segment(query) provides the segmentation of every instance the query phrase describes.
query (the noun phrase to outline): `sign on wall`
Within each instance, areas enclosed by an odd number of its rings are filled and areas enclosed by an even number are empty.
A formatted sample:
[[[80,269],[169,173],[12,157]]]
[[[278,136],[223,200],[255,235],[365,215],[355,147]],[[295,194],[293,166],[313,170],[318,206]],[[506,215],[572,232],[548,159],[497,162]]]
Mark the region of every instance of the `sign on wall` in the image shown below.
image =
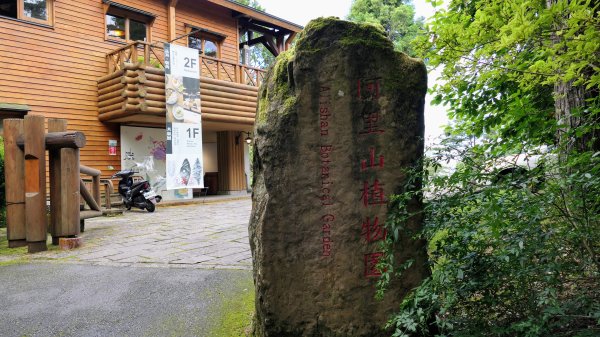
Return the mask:
[[[165,44],[165,64],[166,116],[166,183],[167,189],[191,188],[204,188],[203,178],[204,174],[203,163],[199,79],[199,63],[198,50],[171,44]]]
[[[121,166],[123,170],[131,169],[137,172],[135,176],[140,177],[148,181],[154,191],[162,196],[164,200],[192,199],[193,190],[186,188],[171,190],[166,190],[166,141],[164,129],[121,126]]]

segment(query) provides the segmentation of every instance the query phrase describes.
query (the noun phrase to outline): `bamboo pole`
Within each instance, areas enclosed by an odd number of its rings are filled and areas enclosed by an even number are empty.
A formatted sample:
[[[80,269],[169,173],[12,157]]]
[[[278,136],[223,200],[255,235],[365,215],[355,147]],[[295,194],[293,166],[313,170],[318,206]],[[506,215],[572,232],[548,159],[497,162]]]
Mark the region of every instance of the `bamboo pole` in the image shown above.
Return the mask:
[[[27,115],[24,120],[25,145],[24,149],[25,159],[25,195],[26,223],[26,238],[28,245],[28,252],[33,253],[47,250],[46,241],[47,232],[46,201],[45,147],[44,136],[45,120],[43,116]]]
[[[23,136],[23,119],[5,119],[3,122],[5,154],[4,163],[6,202],[6,216],[8,247],[11,248],[21,247],[27,245],[26,236],[25,184],[25,171],[24,152],[17,146],[17,139]]]

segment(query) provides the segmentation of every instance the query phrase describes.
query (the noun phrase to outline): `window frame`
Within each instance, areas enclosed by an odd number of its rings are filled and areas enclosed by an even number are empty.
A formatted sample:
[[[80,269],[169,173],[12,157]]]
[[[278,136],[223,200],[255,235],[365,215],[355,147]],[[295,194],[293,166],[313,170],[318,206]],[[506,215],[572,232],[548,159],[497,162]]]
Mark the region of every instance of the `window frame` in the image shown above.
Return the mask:
[[[222,44],[226,37],[226,35],[221,34],[187,24],[185,26],[187,36],[189,37],[186,40],[186,46],[191,48],[189,43],[190,37],[196,38],[201,40],[201,50],[199,50],[201,56],[217,59],[221,59],[222,55]],[[212,42],[216,47],[217,57],[206,56],[205,51],[205,45],[206,41]],[[197,32],[193,34],[192,33],[195,29]]]
[[[17,8],[17,13],[16,17],[0,15],[0,18],[6,18],[20,21],[30,23],[46,26],[54,26],[54,0],[45,0],[46,2],[47,19],[45,20],[35,18],[26,16],[24,12],[25,5],[24,0],[15,0]]]
[[[144,24],[146,27],[146,42],[151,44],[152,38],[152,26],[155,20],[155,17],[144,13],[115,6],[111,6],[111,3],[105,3],[104,12],[104,27],[105,41],[127,44],[135,41],[130,39],[130,21],[132,20]],[[109,36],[107,29],[107,16],[109,15],[122,18],[125,20],[125,38],[123,39]]]

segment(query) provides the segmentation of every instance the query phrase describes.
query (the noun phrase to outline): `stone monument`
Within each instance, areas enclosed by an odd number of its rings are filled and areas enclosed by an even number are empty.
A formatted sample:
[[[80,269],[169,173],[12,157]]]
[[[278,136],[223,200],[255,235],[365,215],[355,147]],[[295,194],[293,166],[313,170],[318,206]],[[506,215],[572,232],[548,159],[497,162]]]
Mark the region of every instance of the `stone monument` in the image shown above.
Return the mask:
[[[340,337],[369,337],[390,336],[383,328],[390,314],[398,310],[401,299],[427,275],[425,243],[403,234],[395,246],[395,259],[398,264],[411,259],[413,265],[393,282],[383,301],[375,300],[375,285],[381,274],[376,265],[383,255],[379,244],[388,234],[384,226],[391,194],[401,192],[406,179],[404,169],[417,164],[423,154],[424,98],[426,91],[426,68],[422,62],[394,51],[392,44],[377,27],[352,23],[333,18],[322,18],[310,22],[299,37],[295,49],[280,55],[259,92],[259,105],[256,120],[253,165],[253,208],[250,224],[250,240],[254,262],[256,301],[255,333],[257,337],[317,336]],[[423,221],[416,215],[405,227],[411,230],[419,229]],[[421,207],[420,201],[413,200],[414,211]]]

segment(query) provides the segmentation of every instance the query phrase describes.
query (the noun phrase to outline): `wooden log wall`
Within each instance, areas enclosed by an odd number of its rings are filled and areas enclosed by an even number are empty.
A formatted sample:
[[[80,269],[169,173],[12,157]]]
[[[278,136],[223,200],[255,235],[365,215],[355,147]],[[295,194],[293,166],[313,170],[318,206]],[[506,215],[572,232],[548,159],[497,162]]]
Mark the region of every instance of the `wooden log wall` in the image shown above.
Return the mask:
[[[99,118],[103,123],[137,114],[164,117],[166,113],[165,94],[165,79],[164,70],[137,64],[124,64],[123,69],[103,77],[98,81],[99,109]],[[257,104],[258,88],[241,84],[201,77],[200,82],[202,121],[229,123],[246,126],[253,126]]]
[[[115,156],[108,155],[108,140],[113,139],[119,140],[119,125],[101,122],[98,117],[100,108],[104,113],[118,111],[123,105],[122,98],[123,91],[134,89],[138,84],[121,83],[122,75],[116,75],[112,81],[105,79],[99,95],[98,79],[106,75],[107,63],[105,55],[123,45],[106,39],[106,32],[103,2],[99,0],[54,0],[54,23],[52,27],[36,25],[7,18],[0,17],[0,57],[3,66],[0,75],[0,102],[5,102],[28,105],[31,109],[29,114],[68,119],[69,130],[84,130],[88,143],[80,152],[82,164],[101,169],[104,177],[109,177],[120,169],[120,152]],[[227,35],[221,46],[221,58],[235,63],[239,62],[237,22],[229,9],[201,0],[179,0],[176,11],[176,35],[186,34],[185,24],[206,28]],[[151,13],[156,16],[151,29],[151,42],[168,41],[167,0],[118,0],[120,4]],[[125,108],[144,105],[134,100],[144,94],[127,92],[127,98],[135,99]],[[148,95],[164,95],[164,84],[160,89],[146,85]],[[161,106],[146,104],[148,113],[158,114],[162,111]],[[186,45],[188,40],[184,38],[175,43]],[[149,97],[147,101],[159,101],[160,97]],[[150,76],[149,80],[155,83],[157,79]],[[100,97],[103,105],[97,105]]]
[[[242,137],[240,137],[239,132],[231,131],[224,131],[222,132],[217,132],[218,142],[218,151],[219,191],[223,192],[230,191],[241,191],[247,189],[246,182],[246,178],[244,168],[244,141]]]

